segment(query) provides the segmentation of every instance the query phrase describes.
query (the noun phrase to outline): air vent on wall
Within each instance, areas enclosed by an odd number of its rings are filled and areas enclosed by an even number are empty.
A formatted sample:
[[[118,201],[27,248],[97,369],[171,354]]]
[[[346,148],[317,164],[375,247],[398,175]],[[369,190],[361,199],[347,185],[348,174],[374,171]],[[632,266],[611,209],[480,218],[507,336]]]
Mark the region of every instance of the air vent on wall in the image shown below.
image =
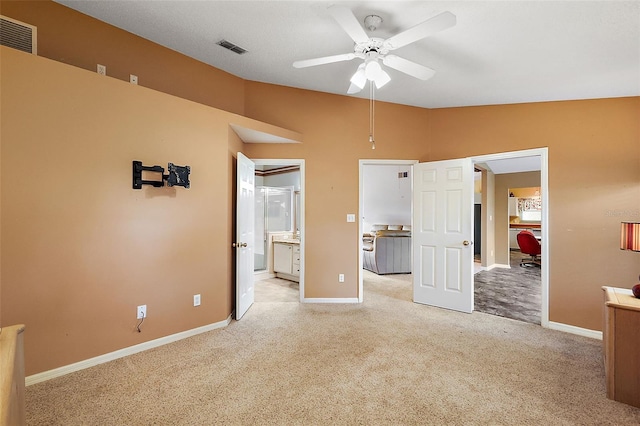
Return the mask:
[[[37,54],[37,27],[0,15],[0,44],[9,47],[23,51],[28,53]]]
[[[236,45],[235,44],[223,39],[224,40],[220,40],[217,44],[225,48],[238,54],[243,54],[247,52],[247,50],[240,47]]]

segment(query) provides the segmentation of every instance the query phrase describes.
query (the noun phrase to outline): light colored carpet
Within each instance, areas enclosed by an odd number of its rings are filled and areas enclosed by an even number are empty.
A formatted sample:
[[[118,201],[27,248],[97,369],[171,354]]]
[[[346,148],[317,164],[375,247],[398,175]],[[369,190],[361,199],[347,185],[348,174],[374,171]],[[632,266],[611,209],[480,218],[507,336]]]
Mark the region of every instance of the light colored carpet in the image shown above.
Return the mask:
[[[343,305],[279,302],[254,304],[241,320],[221,329],[32,386],[26,389],[27,416],[29,425],[200,425],[223,424],[263,425],[370,424],[544,425],[640,424],[640,410],[605,398],[601,341],[544,329],[535,325],[481,313],[463,314],[412,303],[410,276],[387,277],[366,274],[364,304]]]

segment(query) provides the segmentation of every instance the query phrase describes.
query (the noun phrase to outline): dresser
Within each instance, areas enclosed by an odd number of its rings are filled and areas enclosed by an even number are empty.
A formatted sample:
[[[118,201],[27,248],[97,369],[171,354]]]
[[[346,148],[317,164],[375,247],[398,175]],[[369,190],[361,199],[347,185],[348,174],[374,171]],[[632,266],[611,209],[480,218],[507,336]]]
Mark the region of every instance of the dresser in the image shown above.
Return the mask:
[[[604,286],[603,290],[604,294],[604,319],[603,338],[607,398],[640,408],[640,299],[633,297],[630,290]]]

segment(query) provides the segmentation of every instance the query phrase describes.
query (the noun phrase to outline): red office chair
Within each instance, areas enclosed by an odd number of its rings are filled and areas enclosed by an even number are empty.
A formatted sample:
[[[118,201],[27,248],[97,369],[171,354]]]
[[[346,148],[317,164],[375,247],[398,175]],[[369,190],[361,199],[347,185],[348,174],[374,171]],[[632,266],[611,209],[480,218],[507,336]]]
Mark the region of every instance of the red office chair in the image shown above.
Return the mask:
[[[538,256],[541,254],[541,245],[532,232],[527,230],[524,230],[517,234],[517,241],[519,246],[522,253],[530,255],[530,259],[523,259],[520,264],[520,266],[527,266],[529,265],[538,266],[542,265]]]

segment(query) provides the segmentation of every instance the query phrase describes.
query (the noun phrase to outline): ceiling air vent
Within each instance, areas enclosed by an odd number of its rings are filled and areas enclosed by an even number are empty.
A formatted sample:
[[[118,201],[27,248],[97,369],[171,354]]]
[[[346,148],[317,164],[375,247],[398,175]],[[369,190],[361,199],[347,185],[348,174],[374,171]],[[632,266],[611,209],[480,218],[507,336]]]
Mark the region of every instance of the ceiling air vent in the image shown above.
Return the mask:
[[[9,47],[23,51],[28,53],[37,54],[37,27],[0,15],[0,44]]]
[[[223,39],[224,40],[220,40],[217,44],[225,48],[238,54],[243,54],[247,52],[248,51],[236,45],[235,44]]]

